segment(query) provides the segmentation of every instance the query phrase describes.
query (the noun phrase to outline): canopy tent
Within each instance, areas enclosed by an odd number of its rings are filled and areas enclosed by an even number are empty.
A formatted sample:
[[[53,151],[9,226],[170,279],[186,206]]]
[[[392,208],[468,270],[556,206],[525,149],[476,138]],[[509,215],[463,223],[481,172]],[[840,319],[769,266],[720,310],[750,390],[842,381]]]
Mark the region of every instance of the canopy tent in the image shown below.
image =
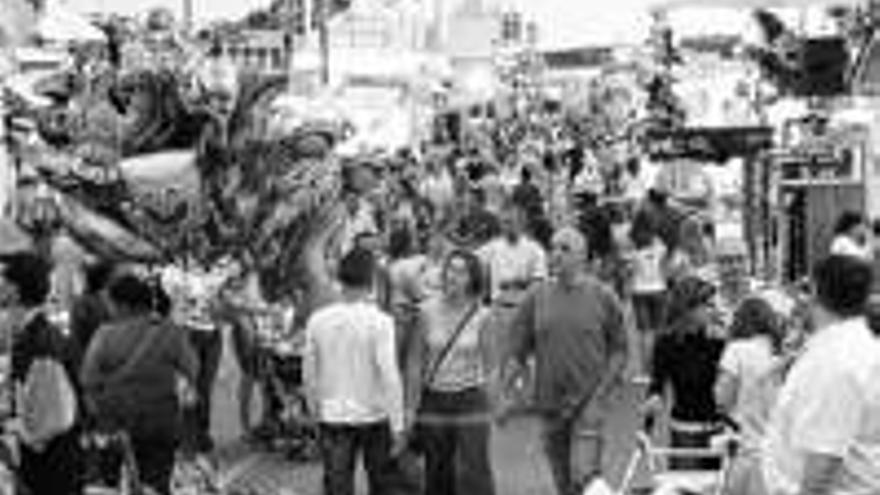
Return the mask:
[[[105,41],[106,37],[103,32],[83,17],[62,7],[56,5],[50,7],[42,16],[38,24],[38,30],[39,36],[48,41],[65,42],[98,42]]]

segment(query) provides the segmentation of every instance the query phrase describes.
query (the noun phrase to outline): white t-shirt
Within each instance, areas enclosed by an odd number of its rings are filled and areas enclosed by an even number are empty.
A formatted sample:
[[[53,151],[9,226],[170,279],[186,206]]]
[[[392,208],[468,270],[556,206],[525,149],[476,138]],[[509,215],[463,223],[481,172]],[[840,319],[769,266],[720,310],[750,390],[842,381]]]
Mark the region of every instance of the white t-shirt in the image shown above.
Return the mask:
[[[318,408],[316,412],[320,421],[333,424],[366,424],[390,420],[393,431],[403,431],[403,388],[397,357],[395,324],[391,316],[383,312],[374,304],[367,302],[345,302],[331,305],[319,310],[310,317],[305,330],[304,369],[305,380]]]
[[[751,338],[731,341],[726,346],[720,362],[720,369],[736,378],[738,385],[736,400],[730,416],[740,425],[744,449],[751,450],[758,448],[763,437],[778,390],[778,383],[773,374],[779,364],[779,358],[774,354],[771,340],[766,336],[756,336]]]
[[[358,236],[365,233],[378,233],[379,231],[375,221],[374,211],[372,205],[364,199],[360,199],[357,210],[353,215],[348,212],[342,230],[342,236],[340,244],[340,258],[354,248],[355,241]]]
[[[450,206],[455,201],[455,195],[454,182],[449,174],[444,172],[438,175],[428,175],[423,178],[420,189],[420,193],[424,197],[436,208],[441,210]]]
[[[210,308],[218,296],[220,290],[228,276],[227,271],[220,269],[213,269],[209,270],[199,267],[189,267],[185,269],[177,265],[171,265],[163,269],[161,276],[163,285],[172,301],[172,319],[178,324],[194,330],[209,332],[217,330]]]
[[[517,242],[512,243],[506,238],[497,238],[486,244],[478,250],[477,255],[488,268],[491,280],[491,293],[493,300],[497,298],[503,298],[508,295],[516,297],[516,294],[506,294],[514,291],[503,291],[502,286],[506,283],[519,280],[532,281],[546,279],[548,274],[547,259],[544,249],[535,241],[522,235]]]
[[[635,250],[633,254],[634,273],[633,276],[633,292],[638,294],[653,293],[665,291],[666,285],[663,269],[663,260],[666,255],[666,247],[659,238],[655,238],[652,244],[641,249]]]
[[[871,260],[872,254],[870,247],[867,245],[860,245],[847,235],[839,235],[834,238],[830,251],[831,254],[857,257],[866,260]]]
[[[832,495],[872,495],[880,493],[880,378],[880,341],[870,330],[864,318],[853,318],[820,330],[807,342],[805,350],[792,367],[780,392],[763,444],[763,473],[770,495],[792,495],[797,493],[805,476],[805,463],[808,453],[828,455],[842,459],[839,482],[831,490]]]

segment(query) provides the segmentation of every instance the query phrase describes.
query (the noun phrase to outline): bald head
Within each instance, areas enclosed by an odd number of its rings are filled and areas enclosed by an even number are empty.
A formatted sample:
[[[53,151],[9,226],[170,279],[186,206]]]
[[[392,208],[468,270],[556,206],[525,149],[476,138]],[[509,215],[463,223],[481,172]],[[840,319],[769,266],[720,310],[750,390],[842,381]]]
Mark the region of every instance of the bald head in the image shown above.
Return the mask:
[[[584,236],[576,229],[572,227],[564,227],[557,231],[553,237],[552,244],[554,248],[559,247],[572,252],[586,255],[587,246],[587,242]]]

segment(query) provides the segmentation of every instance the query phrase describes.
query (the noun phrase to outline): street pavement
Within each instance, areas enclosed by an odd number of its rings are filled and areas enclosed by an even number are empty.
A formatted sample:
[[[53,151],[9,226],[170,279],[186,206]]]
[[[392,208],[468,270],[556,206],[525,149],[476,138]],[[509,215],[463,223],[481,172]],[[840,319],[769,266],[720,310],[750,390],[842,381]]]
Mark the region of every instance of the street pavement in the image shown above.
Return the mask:
[[[239,372],[230,354],[225,349],[214,397],[214,436],[220,446],[219,463],[222,483],[238,493],[249,495],[320,495],[321,469],[317,463],[298,463],[287,460],[283,455],[249,448],[240,441],[241,429],[237,422],[236,387]],[[492,456],[495,472],[498,495],[554,495],[552,480],[545,459],[540,438],[540,423],[532,417],[524,416],[512,419],[502,427],[496,428],[493,435]],[[641,395],[636,386],[627,383],[618,388],[605,412],[606,428],[605,478],[612,488],[617,488],[626,466],[636,447],[635,432],[638,426],[637,411],[638,399]],[[361,474],[358,485],[358,495],[366,495],[365,482]],[[646,482],[644,475],[638,477],[637,484],[644,486]],[[231,343],[227,342],[226,349],[231,349]]]

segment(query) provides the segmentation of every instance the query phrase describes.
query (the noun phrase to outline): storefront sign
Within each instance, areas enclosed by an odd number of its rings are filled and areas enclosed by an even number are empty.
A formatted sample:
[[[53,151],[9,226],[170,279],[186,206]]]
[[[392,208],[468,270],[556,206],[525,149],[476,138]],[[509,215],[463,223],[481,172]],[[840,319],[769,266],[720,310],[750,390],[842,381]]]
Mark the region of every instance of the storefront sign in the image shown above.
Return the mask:
[[[648,134],[647,143],[648,153],[652,159],[662,161],[686,158],[697,160],[723,162],[734,157],[750,156],[762,150],[771,148],[773,141],[773,130],[768,127],[749,127],[747,128],[689,128],[673,131],[652,132]]]

